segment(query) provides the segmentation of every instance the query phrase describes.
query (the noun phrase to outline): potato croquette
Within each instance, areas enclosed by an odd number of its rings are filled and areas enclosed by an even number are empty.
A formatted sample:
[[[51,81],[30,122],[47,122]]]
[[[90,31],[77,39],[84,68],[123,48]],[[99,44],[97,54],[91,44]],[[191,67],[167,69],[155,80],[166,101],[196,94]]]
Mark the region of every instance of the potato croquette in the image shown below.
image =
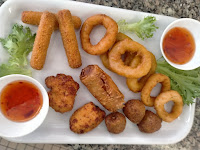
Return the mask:
[[[124,106],[123,111],[126,117],[132,122],[136,124],[138,124],[143,118],[145,114],[145,106],[140,100],[136,100],[132,99],[134,100],[130,100],[125,103],[125,108]]]
[[[55,15],[47,11],[46,11],[42,14],[40,23],[38,29],[37,33],[33,47],[32,54],[30,62],[31,67],[35,69],[40,70],[44,67],[43,66],[45,63],[47,52],[49,45],[52,33],[53,33],[56,22],[56,18]]]
[[[105,116],[105,112],[99,108],[100,107],[94,105],[93,102],[89,102],[91,103],[88,103],[83,106],[75,111],[72,115],[69,122],[71,131],[75,132],[73,133],[81,134],[86,133],[94,129],[95,128],[104,120]]]
[[[34,25],[39,25],[41,18],[43,12],[31,11],[23,11],[22,14],[21,19],[23,23]],[[72,16],[72,21],[74,25],[75,30],[76,29],[79,29],[82,23],[80,18],[76,16]],[[55,29],[58,29],[59,27],[59,25],[57,21],[56,22]]]
[[[124,115],[118,112],[113,112],[115,113],[112,113],[106,116],[105,121],[106,126],[108,131],[115,134],[119,134],[119,133],[123,132],[126,126],[126,119]]]
[[[82,82],[88,89],[91,93],[107,110],[111,112],[115,112],[119,109],[123,108],[124,106],[124,96],[119,90],[117,86],[113,81],[110,76],[105,73],[99,66],[95,65],[90,65],[83,69],[80,76],[80,79]]]
[[[69,65],[72,68],[77,68],[81,66],[82,65],[81,56],[79,51],[78,44],[75,32],[71,14],[69,10],[60,10],[57,15],[57,19],[59,23],[59,27],[61,34],[63,43],[65,50]]]
[[[79,84],[78,83],[74,81],[72,77],[64,74],[57,74],[57,76],[56,77],[52,76],[47,77],[45,80],[46,86],[51,89],[48,93],[49,99],[49,105],[57,112],[63,113],[72,110],[74,103],[76,94],[79,88]]]
[[[148,110],[146,110],[145,115],[141,122],[138,125],[139,130],[142,132],[148,133],[152,133],[157,131],[161,128],[161,124],[162,120],[155,114],[152,112]]]

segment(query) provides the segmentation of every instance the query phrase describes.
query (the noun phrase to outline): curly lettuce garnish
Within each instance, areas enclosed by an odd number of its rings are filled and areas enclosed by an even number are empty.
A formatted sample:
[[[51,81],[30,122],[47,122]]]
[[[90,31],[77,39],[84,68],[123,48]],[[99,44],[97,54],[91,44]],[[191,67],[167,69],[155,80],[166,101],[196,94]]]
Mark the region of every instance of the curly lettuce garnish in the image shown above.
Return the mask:
[[[27,58],[27,57],[32,50],[36,34],[32,34],[30,29],[29,27],[25,27],[25,28],[21,25],[15,24],[12,29],[11,35],[10,33],[7,38],[0,38],[0,42],[1,42],[3,46],[10,56],[8,62],[0,65],[0,77],[11,74],[22,74],[26,75],[31,76],[32,73],[31,72]]]
[[[143,40],[146,38],[150,38],[153,37],[153,32],[155,32],[158,27],[154,24],[156,20],[157,19],[153,16],[148,16],[146,17],[142,20],[138,21],[140,22],[132,23],[128,23],[124,20],[120,20],[118,23],[119,28],[120,32],[126,32],[126,31],[130,32],[134,32],[137,36]]]
[[[184,104],[190,105],[190,104],[194,103],[194,99],[200,97],[200,67],[196,69],[192,70],[180,70],[175,68],[168,64],[165,60],[161,59],[157,61],[157,72],[167,75],[171,80],[171,89],[176,90],[182,96]]]

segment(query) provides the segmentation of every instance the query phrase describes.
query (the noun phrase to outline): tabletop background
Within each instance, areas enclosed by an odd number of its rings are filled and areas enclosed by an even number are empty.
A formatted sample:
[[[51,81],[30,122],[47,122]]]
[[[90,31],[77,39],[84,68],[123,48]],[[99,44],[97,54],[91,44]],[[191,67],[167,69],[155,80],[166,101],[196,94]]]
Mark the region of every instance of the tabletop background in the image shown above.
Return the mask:
[[[152,13],[165,15],[180,18],[192,18],[197,20],[200,21],[200,0],[138,0],[102,0],[77,0],[77,1],[96,4],[98,5],[102,5],[119,8],[132,10]],[[194,123],[190,132],[186,138],[180,142],[175,144],[169,145],[93,145],[87,144],[89,145],[83,144],[65,144],[64,147],[61,145],[44,145],[43,147],[51,147],[56,147],[60,150],[61,149],[65,149],[69,150],[74,149],[101,149],[99,150],[108,149],[131,149],[144,150],[142,149],[148,150],[152,149],[157,150],[167,150],[165,149],[176,150],[180,149],[183,150],[199,150],[200,148],[200,100],[197,100],[195,114]],[[0,0],[0,7],[3,2],[7,0]],[[38,147],[37,149],[44,149],[40,146],[41,148]],[[1,138],[1,141],[7,142]],[[31,144],[26,144],[29,145]]]

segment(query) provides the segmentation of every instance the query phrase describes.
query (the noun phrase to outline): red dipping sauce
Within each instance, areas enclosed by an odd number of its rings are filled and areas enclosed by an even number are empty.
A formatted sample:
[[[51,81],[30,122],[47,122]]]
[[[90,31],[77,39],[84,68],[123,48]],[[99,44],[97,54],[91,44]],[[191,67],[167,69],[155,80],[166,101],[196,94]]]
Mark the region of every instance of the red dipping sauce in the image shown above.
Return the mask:
[[[42,94],[41,93],[39,89],[32,83],[27,81],[21,80],[19,81],[15,81],[8,84],[3,88],[0,94],[1,110],[1,111],[4,115],[4,116],[13,121],[20,122],[28,121],[29,120],[35,117],[39,112],[42,106],[43,102]]]
[[[186,28],[178,27],[174,27],[168,31],[163,40],[163,50],[167,58],[172,62],[176,64],[184,64],[190,61],[192,58],[194,54],[195,50],[195,42],[193,37],[191,33]]]

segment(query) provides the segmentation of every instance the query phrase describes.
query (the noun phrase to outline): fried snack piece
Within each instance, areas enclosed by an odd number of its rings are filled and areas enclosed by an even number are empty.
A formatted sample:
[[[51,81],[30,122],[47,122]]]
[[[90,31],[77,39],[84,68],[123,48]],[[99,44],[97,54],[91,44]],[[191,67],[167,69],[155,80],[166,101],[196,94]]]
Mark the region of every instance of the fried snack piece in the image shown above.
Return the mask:
[[[171,91],[167,91],[160,94],[156,97],[154,104],[154,106],[156,110],[158,115],[162,120],[167,122],[171,122],[173,121],[181,115],[183,108],[183,101],[181,96],[177,91],[169,90]],[[164,105],[168,102],[173,100],[174,104],[172,108],[170,113],[169,113],[165,110]]]
[[[78,43],[77,41],[75,32],[74,27],[72,20],[71,14],[69,10],[60,10],[57,15],[57,19],[59,23],[59,27],[61,34],[63,43],[68,60],[69,66],[72,68],[77,68],[81,66],[82,65],[81,56],[78,47]]]
[[[130,37],[120,32],[117,34],[117,35],[115,43],[116,43],[125,39],[133,40],[130,38]]]
[[[149,52],[151,56],[151,66],[150,70],[147,75],[144,76],[139,79],[135,78],[127,78],[126,81],[127,84],[129,89],[134,92],[136,93],[137,92],[141,92],[142,89],[149,77],[153,74],[154,74],[157,66],[157,62],[155,56],[150,52]],[[129,65],[132,67],[136,67],[137,65],[135,66],[134,60],[137,59],[141,59],[140,57],[136,56],[137,57],[133,58],[133,60],[131,64]],[[137,60],[138,63],[140,63],[140,60]]]
[[[92,16],[87,19],[86,20],[83,24],[81,30],[80,35],[82,47],[86,52],[92,55],[99,55],[103,54],[111,48],[115,42],[118,31],[118,26],[116,22],[111,18],[110,17],[105,15],[106,14],[98,14],[93,16]],[[96,45],[92,45],[90,41],[90,34],[93,28],[98,25],[103,25],[106,29],[106,33],[102,39]]]
[[[39,25],[41,18],[43,12],[31,11],[23,11],[22,14],[21,19],[23,23],[34,25]],[[79,29],[82,23],[80,18],[76,16],[72,16],[72,21],[74,25],[75,30],[76,29]],[[59,25],[57,21],[56,22],[55,29],[58,29],[59,27]],[[55,13],[54,15],[56,15]]]
[[[162,85],[162,87],[160,93],[167,91],[171,90],[170,89],[170,81],[169,77],[168,77],[165,75],[158,73],[151,75],[146,82],[141,92],[141,99],[143,103],[147,106],[151,106],[150,107],[154,106],[154,102],[156,97],[151,97],[150,94],[153,88],[159,83],[163,84]]]
[[[96,65],[90,65],[83,69],[80,75],[80,79],[82,82],[88,89],[91,93],[107,110],[111,112],[115,112],[119,109],[123,108],[124,107],[123,103],[125,102],[124,100],[124,96],[119,90],[117,86],[113,81],[110,76],[106,74],[103,70]]]
[[[119,134],[119,133],[123,132],[126,126],[126,119],[124,115],[118,112],[113,112],[115,113],[112,113],[106,116],[105,121],[106,126],[108,131],[115,134]]]
[[[130,100],[125,103],[125,107],[123,108],[123,112],[128,119],[132,122],[136,124],[138,124],[143,118],[145,114],[145,105],[139,100],[131,99],[133,100]]]
[[[141,122],[137,125],[140,131],[143,132],[148,133],[152,133],[158,131],[161,127],[162,119],[160,119],[157,115],[152,112],[148,110],[146,110],[145,115]]]
[[[124,40],[119,42],[115,44],[109,53],[109,63],[112,70],[118,74],[122,76],[124,76],[128,78],[139,78],[147,74],[149,71],[151,67],[151,56],[144,46],[134,41],[127,39]],[[141,56],[141,63],[135,68],[125,65],[121,58],[121,54],[122,56],[126,51],[134,53],[137,52],[137,55]]]
[[[100,54],[100,58],[104,66],[108,69],[112,71],[109,64],[108,55],[109,51],[107,51],[107,52],[101,55]],[[131,38],[124,34],[120,32],[117,34],[117,35],[115,43],[116,43],[125,39],[128,39],[133,40]]]
[[[74,133],[81,134],[86,133],[92,130],[98,126],[104,119],[106,114],[105,113],[104,111],[99,108],[99,107],[94,105],[93,102],[89,102],[91,103],[88,103],[76,110],[72,115],[69,121],[70,126],[70,130],[74,132]]]
[[[74,103],[76,94],[79,88],[79,84],[78,83],[74,81],[72,77],[64,74],[57,74],[57,76],[56,77],[52,76],[50,76],[45,79],[45,83],[47,87],[51,89],[48,93],[49,99],[49,105],[57,112],[63,113],[72,110]]]
[[[137,54],[138,53],[135,53],[125,52],[124,64],[128,66],[129,65],[130,65],[134,58]],[[135,68],[137,66],[136,64]],[[136,56],[139,57],[141,56]],[[141,62],[141,57],[140,60]],[[138,62],[138,64],[139,64],[139,63]]]
[[[46,59],[46,56],[50,41],[51,37],[52,32],[53,33],[56,22],[56,18],[55,15],[47,11],[46,11],[42,14],[40,23],[38,29],[37,33],[33,47],[32,54],[30,62],[31,67],[35,69],[40,70],[42,69]]]

